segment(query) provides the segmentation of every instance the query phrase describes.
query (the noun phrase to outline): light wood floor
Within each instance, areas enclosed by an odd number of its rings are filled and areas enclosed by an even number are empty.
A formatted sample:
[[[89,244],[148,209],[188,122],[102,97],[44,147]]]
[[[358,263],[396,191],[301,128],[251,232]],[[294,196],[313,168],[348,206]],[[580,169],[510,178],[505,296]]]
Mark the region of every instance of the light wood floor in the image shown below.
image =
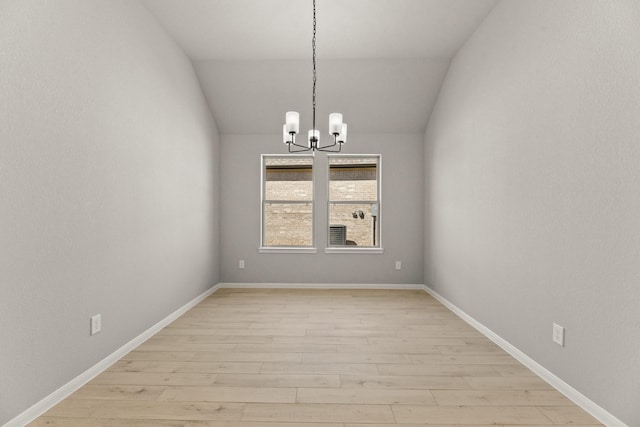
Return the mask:
[[[367,426],[482,425],[601,425],[593,418],[569,401],[538,377],[422,291],[348,290],[247,290],[221,289],[38,419],[31,425],[76,426],[181,426],[246,427],[269,426],[363,427]]]

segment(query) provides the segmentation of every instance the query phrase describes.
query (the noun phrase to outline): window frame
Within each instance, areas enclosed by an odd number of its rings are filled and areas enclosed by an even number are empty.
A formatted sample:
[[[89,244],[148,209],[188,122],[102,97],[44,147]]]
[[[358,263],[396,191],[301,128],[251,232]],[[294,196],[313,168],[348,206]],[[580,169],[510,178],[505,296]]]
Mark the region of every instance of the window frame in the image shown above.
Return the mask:
[[[329,254],[343,254],[354,253],[363,254],[367,253],[374,254],[380,254],[384,253],[383,243],[382,222],[382,154],[349,154],[342,153],[338,154],[327,154],[326,184],[327,204],[326,208],[327,216],[326,232],[327,240],[327,245],[323,252]],[[378,207],[377,226],[377,246],[330,246],[331,204],[339,201],[332,201],[330,189],[331,181],[331,158],[377,158],[376,176],[377,182],[377,202]],[[371,201],[353,200],[348,203],[371,203]]]
[[[315,234],[316,217],[315,212],[316,197],[315,178],[315,157],[311,154],[261,154],[260,161],[260,219],[260,244],[258,250],[261,253],[317,253]],[[265,234],[265,204],[274,202],[278,203],[303,204],[311,204],[312,217],[311,232],[311,246],[265,246],[264,242]],[[307,158],[311,160],[312,190],[312,194],[311,201],[303,200],[268,200],[265,198],[266,188],[266,160],[272,158]]]

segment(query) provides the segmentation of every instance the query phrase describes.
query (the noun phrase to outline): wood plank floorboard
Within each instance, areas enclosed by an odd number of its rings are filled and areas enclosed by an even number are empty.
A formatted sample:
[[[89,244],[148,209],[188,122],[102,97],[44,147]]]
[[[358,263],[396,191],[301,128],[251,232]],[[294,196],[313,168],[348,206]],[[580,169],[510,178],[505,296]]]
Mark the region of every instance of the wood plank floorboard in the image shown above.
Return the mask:
[[[406,290],[220,289],[37,419],[31,426],[240,427],[323,427],[514,426],[548,426],[553,425],[592,426],[601,424],[423,291]]]

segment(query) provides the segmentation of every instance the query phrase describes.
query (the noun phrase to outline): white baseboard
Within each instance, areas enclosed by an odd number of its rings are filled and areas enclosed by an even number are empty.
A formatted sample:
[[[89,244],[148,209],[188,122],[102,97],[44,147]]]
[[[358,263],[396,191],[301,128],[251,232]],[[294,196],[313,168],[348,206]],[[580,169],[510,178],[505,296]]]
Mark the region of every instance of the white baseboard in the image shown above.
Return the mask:
[[[629,427],[613,415],[595,403],[528,356],[517,348],[469,315],[426,285],[422,288],[429,294],[463,320],[476,329],[520,362],[527,367],[561,393],[608,427]]]
[[[218,285],[222,288],[237,288],[270,289],[367,289],[410,290],[424,290],[424,285],[420,284],[354,284],[332,283],[248,283],[221,283]]]
[[[187,303],[121,347],[111,354],[46,397],[30,407],[4,425],[2,427],[21,427],[26,425],[44,413],[104,371],[121,358],[151,337],[193,307],[220,288],[220,285],[215,285],[203,293]]]

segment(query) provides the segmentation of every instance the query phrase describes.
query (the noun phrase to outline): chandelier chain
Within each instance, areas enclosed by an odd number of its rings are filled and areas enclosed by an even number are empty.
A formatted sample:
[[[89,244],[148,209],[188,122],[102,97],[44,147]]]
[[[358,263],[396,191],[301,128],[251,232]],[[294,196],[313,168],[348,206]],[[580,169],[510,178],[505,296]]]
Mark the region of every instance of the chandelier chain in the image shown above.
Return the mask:
[[[316,128],[316,83],[317,79],[316,58],[316,27],[317,23],[316,18],[316,0],[313,0],[313,27],[312,48],[313,56],[312,54],[313,62],[313,91],[312,96],[313,118],[313,124],[312,129],[315,130]]]

